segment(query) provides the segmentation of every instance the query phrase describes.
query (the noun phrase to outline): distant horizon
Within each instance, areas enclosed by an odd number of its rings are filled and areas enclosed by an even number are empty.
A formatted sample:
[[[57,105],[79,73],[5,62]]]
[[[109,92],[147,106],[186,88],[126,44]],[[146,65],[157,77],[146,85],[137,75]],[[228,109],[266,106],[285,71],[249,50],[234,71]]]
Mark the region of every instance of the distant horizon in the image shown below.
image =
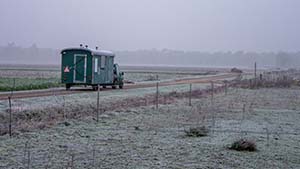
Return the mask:
[[[298,51],[300,42],[300,24],[299,20],[300,10],[300,1],[294,0],[289,1],[283,0],[253,0],[249,1],[223,0],[214,1],[208,0],[161,0],[157,1],[149,0],[128,0],[124,1],[116,0],[90,0],[86,1],[74,0],[53,0],[49,1],[29,0],[24,1],[16,0],[0,0],[0,45],[4,45],[8,42],[14,42],[22,46],[28,46],[34,43],[43,48],[59,49],[63,47],[77,46],[81,43],[87,44],[92,47],[97,46],[104,49],[122,51],[126,50],[133,51],[140,49],[177,49],[185,51],[209,51],[213,52],[222,51],[254,51],[258,52],[279,51]]]
[[[219,53],[217,52],[226,53],[230,52],[233,53],[239,52],[250,53],[278,53],[282,52],[291,53],[300,53],[300,49],[298,50],[288,51],[288,50],[266,51],[268,50],[262,51],[248,51],[240,49],[241,50],[217,50],[213,51],[203,50],[187,50],[179,49],[161,48],[152,48],[136,49],[132,50],[126,49],[122,50],[116,49],[108,49],[97,46],[99,49],[97,50],[108,50],[114,52],[123,52],[130,51],[128,52],[135,51],[152,51],[150,50],[162,51],[167,50],[171,51],[190,52],[212,53]],[[48,49],[60,51],[66,48],[73,48],[80,47],[79,45],[77,46],[71,46],[59,48],[43,47],[36,44],[35,43],[28,46],[22,46],[17,44],[13,42],[9,42],[5,45],[0,45],[0,47],[9,47],[9,44],[14,44],[13,47],[16,47],[26,49],[30,48],[35,45],[38,49]],[[89,46],[88,49],[95,49],[96,46],[94,47]],[[1,59],[1,55],[0,57]]]
[[[201,51],[190,51],[166,49],[140,49],[138,50],[124,50],[126,51],[118,50],[112,50],[116,55],[115,62],[121,65],[133,65],[166,66],[199,67],[235,67],[246,68],[251,67],[256,62],[260,63],[260,67],[269,67],[273,68],[280,67],[300,67],[300,51],[294,52],[281,51],[275,52],[265,52],[231,51],[217,51],[213,52]],[[59,65],[61,60],[61,55],[60,53],[61,49],[41,48],[35,44],[29,47],[25,48],[12,43],[7,46],[0,46],[0,63],[5,64],[31,64],[38,65],[42,64]]]

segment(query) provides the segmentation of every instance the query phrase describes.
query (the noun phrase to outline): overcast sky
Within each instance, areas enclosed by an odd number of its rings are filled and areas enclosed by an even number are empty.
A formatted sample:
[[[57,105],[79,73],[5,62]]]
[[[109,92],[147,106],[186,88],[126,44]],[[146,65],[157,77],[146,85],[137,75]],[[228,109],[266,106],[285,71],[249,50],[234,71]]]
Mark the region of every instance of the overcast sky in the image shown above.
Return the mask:
[[[0,45],[5,45],[10,41],[26,48],[35,42],[40,47],[59,48],[77,46],[81,43],[87,43],[91,47],[98,45],[102,48],[116,50],[150,49],[154,48],[161,49],[165,48],[182,50],[215,51],[241,50],[250,51],[299,51],[300,41],[300,0],[295,0],[0,0]]]

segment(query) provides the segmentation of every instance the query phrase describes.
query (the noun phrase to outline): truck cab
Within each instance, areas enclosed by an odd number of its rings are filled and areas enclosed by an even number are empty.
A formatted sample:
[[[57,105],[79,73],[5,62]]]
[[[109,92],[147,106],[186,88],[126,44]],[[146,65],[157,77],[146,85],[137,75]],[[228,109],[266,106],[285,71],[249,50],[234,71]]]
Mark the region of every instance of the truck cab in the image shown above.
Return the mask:
[[[114,85],[118,85],[120,89],[122,89],[124,84],[123,82],[124,76],[124,72],[121,72],[118,64],[114,64],[113,68],[114,80]]]

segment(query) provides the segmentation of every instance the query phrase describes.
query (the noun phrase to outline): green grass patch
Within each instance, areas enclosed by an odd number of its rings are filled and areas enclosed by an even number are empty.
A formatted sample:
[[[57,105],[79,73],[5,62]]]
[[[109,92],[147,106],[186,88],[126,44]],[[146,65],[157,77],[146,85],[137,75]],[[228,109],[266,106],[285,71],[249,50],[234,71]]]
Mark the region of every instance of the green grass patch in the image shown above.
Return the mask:
[[[60,79],[58,78],[29,78],[23,77],[25,78],[0,78],[0,91],[12,91],[29,90],[46,89],[55,87],[59,87],[64,86],[64,85],[60,83]]]

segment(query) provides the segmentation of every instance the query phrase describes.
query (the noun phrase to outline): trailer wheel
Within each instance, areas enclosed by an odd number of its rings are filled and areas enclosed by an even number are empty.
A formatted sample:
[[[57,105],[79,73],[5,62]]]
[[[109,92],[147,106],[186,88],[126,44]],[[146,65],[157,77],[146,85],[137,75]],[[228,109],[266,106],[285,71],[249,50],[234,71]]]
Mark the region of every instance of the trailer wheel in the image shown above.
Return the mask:
[[[92,88],[95,92],[96,91],[98,90],[98,86],[92,86]]]
[[[71,86],[70,84],[66,84],[66,90],[70,90]]]
[[[112,89],[116,89],[116,86],[114,85],[113,84]]]
[[[123,85],[119,85],[119,88],[122,89],[123,89]]]

